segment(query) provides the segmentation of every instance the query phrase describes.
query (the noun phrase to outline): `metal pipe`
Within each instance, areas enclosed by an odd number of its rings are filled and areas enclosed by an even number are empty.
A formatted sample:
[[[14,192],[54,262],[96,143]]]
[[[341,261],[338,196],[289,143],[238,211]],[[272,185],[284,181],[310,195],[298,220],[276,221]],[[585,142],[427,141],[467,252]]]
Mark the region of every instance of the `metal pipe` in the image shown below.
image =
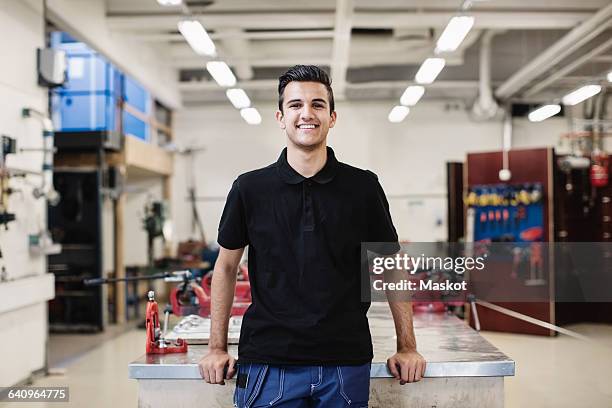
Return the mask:
[[[508,106],[506,106],[504,118],[503,131],[502,149],[506,151],[510,150],[512,146],[513,128],[511,108]],[[507,162],[504,167],[507,168]]]
[[[601,9],[535,58],[498,87],[495,94],[498,99],[505,100],[509,98],[519,91],[525,86],[559,62],[604,31],[608,28],[612,15],[612,3]]]
[[[512,147],[513,127],[511,108],[508,104],[505,108],[503,127],[502,134],[502,169],[499,171],[498,176],[501,181],[509,181],[512,176],[511,172],[509,168],[509,151]]]
[[[558,80],[564,77],[586,63],[591,62],[593,58],[604,52],[609,48],[612,47],[612,37],[582,56],[578,58],[571,63],[550,75],[543,80],[539,82],[525,92],[523,97],[529,97],[544,89]]]
[[[54,189],[53,182],[53,164],[54,142],[54,131],[52,121],[43,113],[31,108],[24,108],[21,115],[25,118],[33,117],[39,119],[42,124],[43,130],[43,163],[42,168],[43,176],[41,185],[33,189],[33,194],[36,199],[43,197],[45,197],[50,205],[56,205],[60,199],[59,193]]]
[[[479,80],[480,92],[480,100],[483,107],[488,106],[490,104],[494,103],[491,87],[491,68],[490,70],[491,62],[491,45],[492,39],[495,34],[495,31],[488,30],[483,35],[481,39],[480,59],[479,64],[480,76]]]
[[[479,95],[474,104],[472,110],[476,119],[483,119],[485,120],[493,118],[497,112],[498,106],[494,100],[491,85],[491,47],[492,39],[498,32],[491,30],[486,30],[481,37],[480,46],[479,73]]]

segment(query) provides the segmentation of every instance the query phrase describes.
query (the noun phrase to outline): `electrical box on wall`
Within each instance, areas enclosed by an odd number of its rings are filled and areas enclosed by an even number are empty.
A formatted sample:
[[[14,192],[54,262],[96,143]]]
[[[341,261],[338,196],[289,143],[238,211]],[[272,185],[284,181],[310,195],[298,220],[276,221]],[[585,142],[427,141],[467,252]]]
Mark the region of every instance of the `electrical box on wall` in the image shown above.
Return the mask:
[[[38,79],[39,85],[49,87],[56,87],[64,85],[67,79],[67,61],[65,51],[51,48],[38,48],[37,53]]]

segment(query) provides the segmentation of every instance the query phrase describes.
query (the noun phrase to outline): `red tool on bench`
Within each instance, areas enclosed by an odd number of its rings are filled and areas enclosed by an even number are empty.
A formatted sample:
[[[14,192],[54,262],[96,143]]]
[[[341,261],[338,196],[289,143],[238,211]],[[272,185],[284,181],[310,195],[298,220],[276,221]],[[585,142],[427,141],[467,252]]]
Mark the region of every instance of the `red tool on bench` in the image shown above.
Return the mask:
[[[163,334],[160,329],[158,305],[154,298],[154,291],[148,291],[148,301],[146,311],[146,319],[145,323],[146,329],[146,354],[158,354],[183,353],[187,352],[187,344],[184,340],[179,338],[174,342],[168,341],[164,339],[164,335],[167,328],[165,326]]]
[[[179,270],[181,271],[166,272],[150,275],[133,276],[122,278],[98,278],[86,279],[82,282],[87,286],[113,283],[162,279],[166,282],[172,282],[179,283],[176,287],[172,288],[170,294],[170,312],[178,316],[187,316],[193,314],[203,317],[210,317],[211,292],[212,272],[210,272],[201,279],[195,277],[190,270]],[[239,265],[234,300],[231,313],[232,316],[242,316],[252,301],[248,276],[248,269],[246,263]]]
[[[190,274],[183,275],[182,277],[178,276],[174,279],[182,282],[170,291],[170,301],[172,308],[172,313],[178,316],[187,316],[191,314],[196,314],[202,317],[210,317],[211,299],[212,272],[209,273],[203,277],[200,284],[194,282]],[[231,316],[242,316],[252,301],[248,273],[247,265],[244,263],[239,266],[235,292],[234,301],[232,305]],[[172,281],[172,279],[166,279],[166,281]]]

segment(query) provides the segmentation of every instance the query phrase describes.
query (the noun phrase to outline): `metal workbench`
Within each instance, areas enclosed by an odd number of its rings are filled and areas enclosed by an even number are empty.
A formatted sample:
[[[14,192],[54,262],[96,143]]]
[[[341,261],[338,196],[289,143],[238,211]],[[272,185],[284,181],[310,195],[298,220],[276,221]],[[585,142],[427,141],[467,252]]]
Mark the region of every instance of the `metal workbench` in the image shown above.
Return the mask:
[[[388,306],[384,304],[372,305],[368,315],[371,329],[374,351],[371,373],[371,407],[433,406],[442,407],[446,406],[495,407],[503,406],[503,377],[514,375],[515,365],[513,361],[455,316],[443,314],[415,314],[414,323],[418,350],[427,361],[426,378],[420,382],[401,386],[393,379],[386,366],[386,361],[395,351],[396,344],[394,326]],[[184,406],[231,406],[234,384],[231,380],[226,387],[207,384],[201,379],[197,364],[207,351],[207,345],[191,345],[187,354],[153,355],[144,355],[129,365],[129,377],[139,381],[139,400],[142,406],[163,406],[168,403],[167,395],[184,398]],[[229,350],[232,355],[237,356],[236,346],[230,346]],[[463,402],[457,406],[458,395]]]

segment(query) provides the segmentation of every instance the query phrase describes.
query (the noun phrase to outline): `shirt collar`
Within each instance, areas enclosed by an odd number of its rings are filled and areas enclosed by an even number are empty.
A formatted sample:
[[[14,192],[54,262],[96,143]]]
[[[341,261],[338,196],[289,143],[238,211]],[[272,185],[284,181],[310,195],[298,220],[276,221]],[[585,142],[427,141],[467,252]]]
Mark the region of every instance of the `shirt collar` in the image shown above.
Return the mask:
[[[298,184],[305,180],[309,179],[321,184],[329,183],[334,177],[337,171],[338,162],[333,151],[330,147],[327,147],[327,159],[323,168],[313,176],[309,178],[304,177],[290,166],[287,160],[287,148],[284,148],[277,162],[277,169],[280,177],[288,184]]]

